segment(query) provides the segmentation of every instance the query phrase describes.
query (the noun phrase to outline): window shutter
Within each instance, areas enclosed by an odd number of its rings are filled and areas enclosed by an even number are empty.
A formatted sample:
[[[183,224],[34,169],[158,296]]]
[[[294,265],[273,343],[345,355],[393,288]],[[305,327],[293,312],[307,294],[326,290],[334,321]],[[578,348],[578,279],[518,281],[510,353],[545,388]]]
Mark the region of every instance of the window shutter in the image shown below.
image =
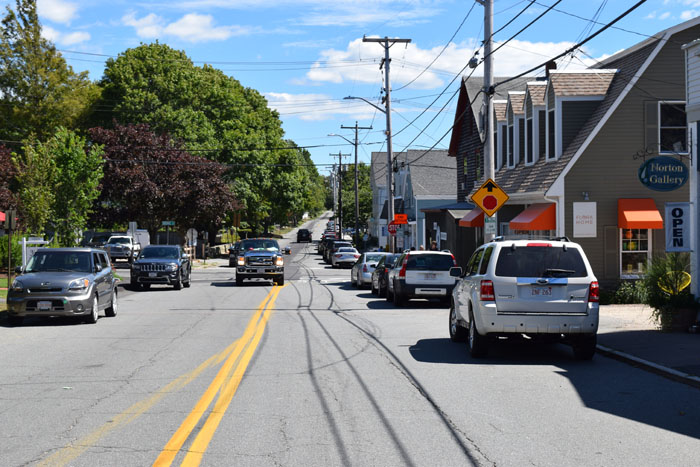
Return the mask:
[[[618,253],[618,226],[604,226],[604,276],[606,279],[619,278]]]
[[[644,149],[652,154],[658,154],[658,101],[644,101],[645,111],[645,144]]]

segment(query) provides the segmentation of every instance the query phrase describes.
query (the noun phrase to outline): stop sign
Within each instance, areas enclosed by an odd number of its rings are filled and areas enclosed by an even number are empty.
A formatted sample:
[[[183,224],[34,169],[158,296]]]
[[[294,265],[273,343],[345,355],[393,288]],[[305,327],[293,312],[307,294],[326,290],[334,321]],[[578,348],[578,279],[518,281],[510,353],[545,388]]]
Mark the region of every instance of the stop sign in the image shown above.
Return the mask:
[[[388,226],[388,230],[391,235],[395,235],[397,231],[398,227],[398,225],[391,222]]]

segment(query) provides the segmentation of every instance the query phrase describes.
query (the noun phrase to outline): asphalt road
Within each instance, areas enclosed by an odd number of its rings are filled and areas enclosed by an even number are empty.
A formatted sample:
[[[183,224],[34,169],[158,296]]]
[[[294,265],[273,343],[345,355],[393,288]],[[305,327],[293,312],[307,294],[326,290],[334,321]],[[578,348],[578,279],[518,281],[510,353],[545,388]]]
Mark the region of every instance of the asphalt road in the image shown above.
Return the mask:
[[[315,245],[291,243],[294,253],[287,259],[285,287],[258,280],[235,287],[233,270],[224,263],[193,271],[192,288],[176,291],[160,286],[144,292],[121,291],[119,315],[88,325],[60,319],[29,320],[24,327],[12,328],[0,320],[0,463],[4,466],[35,465],[107,466],[178,465],[252,466],[419,465],[581,466],[696,465],[700,444],[700,391],[599,355],[591,362],[575,362],[568,347],[501,342],[483,361],[469,358],[465,344],[451,344],[447,331],[447,309],[434,302],[412,302],[403,310],[349,285],[349,270],[330,269],[315,252]],[[314,238],[318,238],[323,222],[314,222]]]

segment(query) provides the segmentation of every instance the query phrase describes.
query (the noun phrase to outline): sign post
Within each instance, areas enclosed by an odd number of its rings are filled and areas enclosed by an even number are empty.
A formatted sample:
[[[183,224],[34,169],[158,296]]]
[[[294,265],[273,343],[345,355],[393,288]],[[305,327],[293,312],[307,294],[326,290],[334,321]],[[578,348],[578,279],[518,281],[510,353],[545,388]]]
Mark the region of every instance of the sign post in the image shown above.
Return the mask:
[[[172,221],[162,221],[162,225],[165,226],[166,226],[166,244],[169,244],[169,236],[170,226],[174,226],[176,222]]]

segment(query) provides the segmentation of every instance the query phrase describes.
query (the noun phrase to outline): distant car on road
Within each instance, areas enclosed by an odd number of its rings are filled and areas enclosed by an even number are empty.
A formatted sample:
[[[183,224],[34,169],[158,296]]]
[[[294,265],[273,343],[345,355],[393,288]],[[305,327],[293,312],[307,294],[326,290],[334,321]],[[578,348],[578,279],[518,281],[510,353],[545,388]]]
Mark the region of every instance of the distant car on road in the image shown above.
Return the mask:
[[[137,257],[141,250],[141,244],[136,241],[131,235],[112,235],[108,240],[104,247],[112,261],[116,261],[118,259],[122,259],[127,260],[130,264]]]
[[[89,323],[97,323],[99,310],[105,310],[105,316],[112,317],[117,314],[117,280],[112,269],[110,261],[105,251],[91,248],[43,248],[36,251],[24,269],[18,268],[19,275],[13,282],[8,290],[7,303],[10,325],[20,325],[26,316],[53,316],[78,317]]]
[[[312,237],[311,232],[307,229],[299,229],[297,232],[297,243],[304,242],[310,242],[312,241]]]
[[[390,253],[384,252],[368,252],[363,254],[353,266],[351,272],[351,285],[361,288],[372,283],[372,274],[380,260]]]
[[[191,262],[189,257],[179,245],[149,245],[143,249],[138,258],[133,262],[131,270],[131,285],[139,290],[149,289],[151,285],[156,284],[172,285],[176,291],[184,287],[189,287],[191,283]]]

